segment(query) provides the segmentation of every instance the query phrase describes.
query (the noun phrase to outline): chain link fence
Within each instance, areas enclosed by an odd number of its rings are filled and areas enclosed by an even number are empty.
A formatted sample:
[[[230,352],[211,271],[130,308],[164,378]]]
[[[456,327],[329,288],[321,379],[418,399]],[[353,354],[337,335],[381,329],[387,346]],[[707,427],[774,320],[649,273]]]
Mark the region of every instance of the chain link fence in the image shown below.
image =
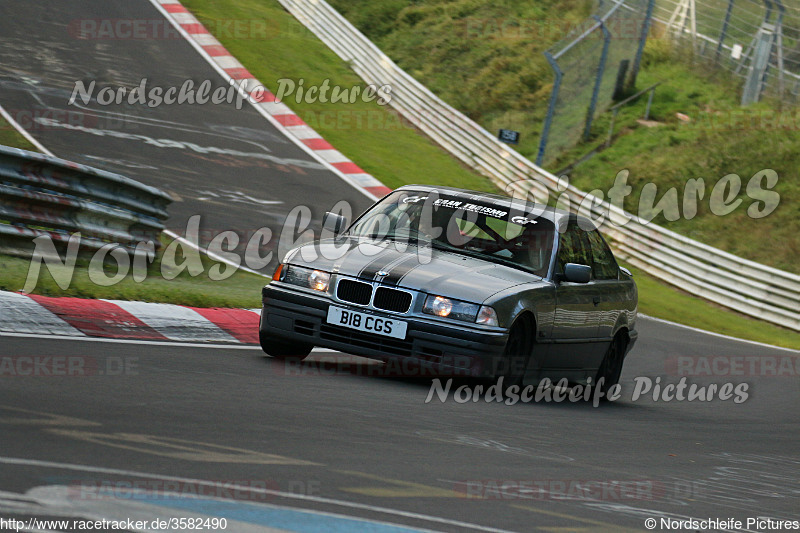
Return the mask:
[[[696,56],[731,72],[743,79],[742,105],[758,101],[766,94],[790,105],[800,104],[800,6],[796,0],[656,0],[654,18],[679,44],[690,48]]]
[[[561,153],[589,136],[593,120],[611,106],[621,88],[629,89],[634,86],[644,45],[651,26],[657,23],[660,34],[664,33],[695,57],[729,71],[742,79],[742,106],[769,96],[789,105],[800,105],[800,4],[794,0],[598,0],[593,17],[550,48],[545,55],[554,72],[554,85],[536,160],[536,164],[547,166]]]
[[[555,74],[554,85],[537,157],[537,165],[548,165],[563,150],[570,148],[583,138],[588,137],[593,120],[611,105],[618,93],[634,86],[654,7],[655,0],[602,0],[597,3],[594,15],[581,27],[574,30],[566,37],[550,48],[545,55]]]

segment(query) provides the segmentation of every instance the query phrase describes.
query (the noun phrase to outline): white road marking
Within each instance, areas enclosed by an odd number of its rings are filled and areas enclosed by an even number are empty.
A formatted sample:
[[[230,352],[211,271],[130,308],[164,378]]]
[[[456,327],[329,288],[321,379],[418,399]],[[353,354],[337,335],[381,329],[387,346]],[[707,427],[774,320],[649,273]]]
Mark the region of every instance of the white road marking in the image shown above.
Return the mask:
[[[76,101],[73,106],[83,110],[90,115],[106,116],[116,118],[125,121],[126,124],[141,124],[150,127],[155,127],[169,130],[209,136],[230,140],[232,136],[202,128],[198,128],[184,123],[148,117],[144,117],[110,111],[103,109],[94,109],[81,105],[79,101]],[[251,140],[238,137],[234,137],[234,140],[244,143],[250,144],[260,149],[265,153],[270,153],[273,151],[267,145]],[[269,136],[271,140],[280,139],[284,138],[265,132],[263,135]]]
[[[185,245],[202,253],[214,260],[234,267],[241,270],[266,278],[272,277],[244,266],[215,253],[209,251],[169,230],[165,229],[163,233],[172,239],[180,242]]]

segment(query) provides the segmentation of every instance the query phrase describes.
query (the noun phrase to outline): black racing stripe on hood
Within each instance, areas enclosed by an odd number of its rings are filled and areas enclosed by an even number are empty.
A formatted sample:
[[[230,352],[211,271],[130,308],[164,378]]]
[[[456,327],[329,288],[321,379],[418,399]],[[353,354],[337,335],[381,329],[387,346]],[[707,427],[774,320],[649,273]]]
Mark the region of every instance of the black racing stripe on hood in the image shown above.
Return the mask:
[[[364,279],[371,279],[375,278],[377,273],[392,263],[400,258],[403,254],[395,250],[388,250],[385,252],[379,253],[376,258],[371,261],[366,265],[362,269],[358,274],[358,277]]]
[[[415,254],[410,255],[412,256],[406,258],[392,268],[387,276],[382,281],[384,284],[396,286],[409,272],[419,266],[419,257]]]

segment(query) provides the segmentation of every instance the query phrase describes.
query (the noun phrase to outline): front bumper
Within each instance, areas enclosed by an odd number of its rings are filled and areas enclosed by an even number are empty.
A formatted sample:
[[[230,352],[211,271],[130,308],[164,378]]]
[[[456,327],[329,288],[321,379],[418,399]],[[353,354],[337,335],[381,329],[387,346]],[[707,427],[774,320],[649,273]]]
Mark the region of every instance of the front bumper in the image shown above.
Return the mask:
[[[490,376],[494,361],[503,354],[507,338],[507,332],[500,330],[486,330],[466,324],[445,325],[434,321],[411,315],[394,315],[381,313],[336,302],[325,296],[317,296],[274,283],[264,287],[262,294],[262,310],[260,329],[263,339],[278,338],[288,341],[328,348],[381,361],[404,360],[439,375],[474,376]],[[404,320],[408,325],[406,338],[402,340],[328,324],[326,318],[330,305],[390,318]]]

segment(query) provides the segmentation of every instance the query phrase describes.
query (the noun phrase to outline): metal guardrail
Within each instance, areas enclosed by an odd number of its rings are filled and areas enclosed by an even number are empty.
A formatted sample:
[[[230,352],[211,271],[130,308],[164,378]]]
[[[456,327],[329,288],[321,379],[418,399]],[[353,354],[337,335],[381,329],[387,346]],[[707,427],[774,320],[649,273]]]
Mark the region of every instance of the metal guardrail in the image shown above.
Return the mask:
[[[491,134],[443,101],[401,69],[366,37],[323,0],[278,0],[285,8],[344,60],[369,84],[390,85],[393,91],[390,104],[408,120],[460,160],[487,177],[509,193],[535,193],[531,181],[543,184],[552,191],[564,191],[556,177],[500,142]],[[795,330],[800,331],[800,276],[746,260],[654,225],[640,223],[637,218],[606,202],[591,202],[590,210],[593,216],[608,214],[602,227],[620,257],[646,272],[681,289],[744,314]],[[578,206],[587,194],[569,185],[566,189]]]
[[[132,253],[140,242],[152,242],[159,248],[159,236],[164,227],[163,221],[168,217],[166,209],[172,200],[166,193],[123,176],[35,152],[0,146],[0,249],[7,253],[26,256],[34,250],[32,240],[40,235],[50,236],[57,247],[64,247],[73,233],[80,232],[82,250],[96,250],[109,243],[115,243]]]

